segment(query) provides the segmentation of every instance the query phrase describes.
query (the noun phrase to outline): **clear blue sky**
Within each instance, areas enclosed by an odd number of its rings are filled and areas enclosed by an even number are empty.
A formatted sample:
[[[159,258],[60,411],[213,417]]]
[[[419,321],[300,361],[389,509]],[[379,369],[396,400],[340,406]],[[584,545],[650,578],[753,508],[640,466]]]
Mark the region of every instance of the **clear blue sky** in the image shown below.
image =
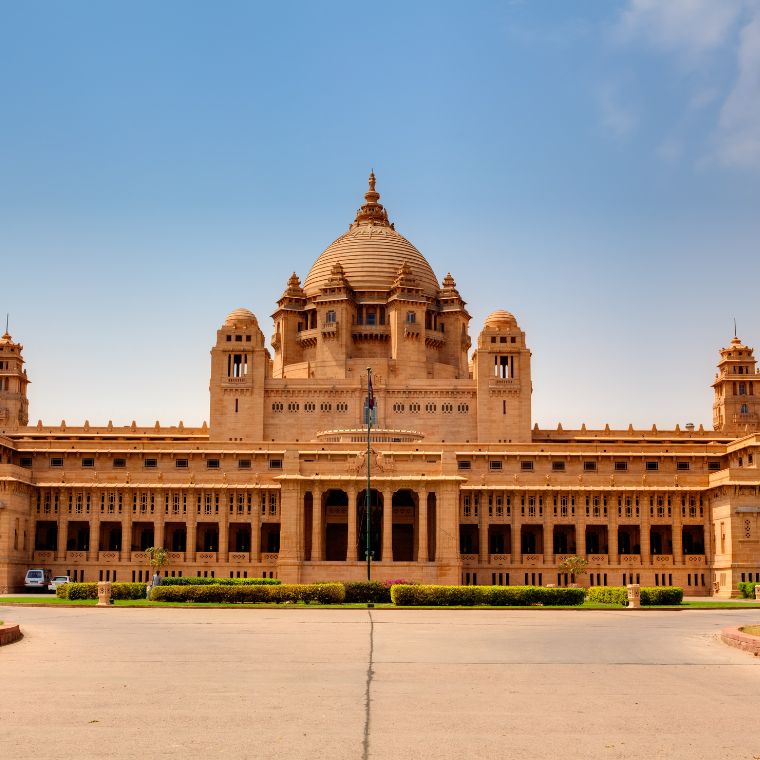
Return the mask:
[[[379,190],[397,228],[425,254],[440,279],[451,270],[472,314],[474,337],[490,311],[503,307],[516,314],[533,352],[534,419],[544,426],[711,423],[711,388],[718,348],[730,339],[735,316],[742,339],[760,347],[760,2],[749,0],[577,2],[389,2],[374,6],[354,3],[132,2],[0,2],[0,311],[11,313],[11,333],[26,345],[32,421],[114,423],[198,423],[208,417],[209,350],[224,316],[238,305],[253,309],[269,337],[271,313],[293,269],[303,278],[316,257],[351,221],[374,166]]]

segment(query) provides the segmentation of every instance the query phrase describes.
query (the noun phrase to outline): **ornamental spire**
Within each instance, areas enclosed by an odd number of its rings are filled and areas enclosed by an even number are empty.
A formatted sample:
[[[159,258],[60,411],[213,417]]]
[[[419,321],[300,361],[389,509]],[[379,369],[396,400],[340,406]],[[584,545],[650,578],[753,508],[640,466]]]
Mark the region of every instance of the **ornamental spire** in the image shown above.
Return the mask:
[[[365,200],[365,204],[358,210],[352,227],[359,225],[384,226],[393,228],[393,225],[389,223],[387,212],[382,205],[378,203],[380,195],[375,189],[376,179],[373,171],[370,172],[368,184],[370,186],[364,196]]]

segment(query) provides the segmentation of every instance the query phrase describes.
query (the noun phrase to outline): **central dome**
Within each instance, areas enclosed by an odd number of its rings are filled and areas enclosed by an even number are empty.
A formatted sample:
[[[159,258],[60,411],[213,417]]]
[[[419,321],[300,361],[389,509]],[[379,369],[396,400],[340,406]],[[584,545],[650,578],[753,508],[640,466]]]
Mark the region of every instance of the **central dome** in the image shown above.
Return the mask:
[[[303,288],[307,297],[318,295],[321,289],[328,283],[333,265],[341,263],[346,278],[354,291],[389,290],[405,262],[427,297],[435,298],[440,287],[430,265],[422,254],[405,238],[397,232],[389,221],[385,209],[377,202],[380,196],[375,190],[375,178],[373,172],[369,179],[369,189],[365,196],[366,203],[359,209],[355,220],[347,232],[336,240],[319,256],[306,277]]]

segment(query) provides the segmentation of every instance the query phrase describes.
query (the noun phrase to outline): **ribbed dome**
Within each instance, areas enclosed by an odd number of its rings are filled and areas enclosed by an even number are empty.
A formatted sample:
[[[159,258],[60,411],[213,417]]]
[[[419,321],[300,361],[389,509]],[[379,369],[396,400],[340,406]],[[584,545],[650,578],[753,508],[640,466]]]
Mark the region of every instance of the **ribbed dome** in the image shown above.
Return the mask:
[[[330,277],[332,268],[337,262],[342,265],[346,279],[354,290],[389,290],[404,263],[409,265],[413,277],[417,279],[425,295],[435,298],[440,287],[432,269],[423,255],[388,222],[387,213],[377,201],[380,195],[374,189],[375,181],[374,174],[370,174],[370,190],[364,195],[367,202],[358,211],[356,219],[347,232],[336,240],[319,256],[306,277],[303,288],[307,297],[317,295]]]
[[[504,310],[500,310],[490,313],[484,324],[484,328],[495,329],[506,327],[516,327],[517,323],[516,318],[510,313]]]
[[[233,327],[238,326],[242,327],[250,323],[250,322],[257,323],[257,320],[254,314],[249,310],[245,308],[238,308],[230,313],[225,320],[224,326],[229,327]]]

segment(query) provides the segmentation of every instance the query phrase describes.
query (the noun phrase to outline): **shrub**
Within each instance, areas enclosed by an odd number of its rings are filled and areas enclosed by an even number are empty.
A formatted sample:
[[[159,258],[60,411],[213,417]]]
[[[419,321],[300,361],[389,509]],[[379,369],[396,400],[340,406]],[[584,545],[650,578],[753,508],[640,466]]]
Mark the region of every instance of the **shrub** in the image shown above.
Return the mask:
[[[641,587],[641,602],[642,606],[668,605],[680,605],[683,599],[683,589],[679,587]]]
[[[347,582],[343,583],[345,590],[345,602],[350,603],[390,603],[391,599],[390,590],[391,586],[385,582],[375,581],[363,581],[359,582]]]
[[[293,603],[297,602],[325,604],[337,604],[344,601],[345,591],[342,583],[325,583],[320,584],[209,584],[180,586],[176,585],[162,585],[154,588],[150,594],[153,601],[208,603]]]
[[[216,585],[280,585],[282,580],[274,578],[219,578],[197,577],[188,576],[186,577],[162,577],[160,585],[183,586]]]
[[[56,595],[60,598],[69,600],[98,599],[97,582],[90,582],[74,583],[70,582],[60,585],[56,590]],[[111,597],[115,600],[128,600],[145,598],[146,592],[146,583],[112,582],[111,587]]]
[[[583,604],[584,590],[579,588],[549,588],[533,586],[447,586],[398,584],[391,587],[391,600],[398,606],[472,606],[476,605],[499,606],[524,606],[537,605],[570,606]]]
[[[738,582],[738,588],[741,593],[743,598],[755,599],[755,587],[760,584],[756,582]]]
[[[586,589],[586,600],[591,603],[617,605],[626,606],[628,602],[627,595],[627,589],[624,587],[607,587],[596,586]]]
[[[640,601],[642,606],[676,605],[680,605],[683,599],[683,589],[679,587],[641,587],[640,592]],[[587,589],[586,596],[588,602],[626,606],[628,602],[626,587],[600,587],[596,586]]]

